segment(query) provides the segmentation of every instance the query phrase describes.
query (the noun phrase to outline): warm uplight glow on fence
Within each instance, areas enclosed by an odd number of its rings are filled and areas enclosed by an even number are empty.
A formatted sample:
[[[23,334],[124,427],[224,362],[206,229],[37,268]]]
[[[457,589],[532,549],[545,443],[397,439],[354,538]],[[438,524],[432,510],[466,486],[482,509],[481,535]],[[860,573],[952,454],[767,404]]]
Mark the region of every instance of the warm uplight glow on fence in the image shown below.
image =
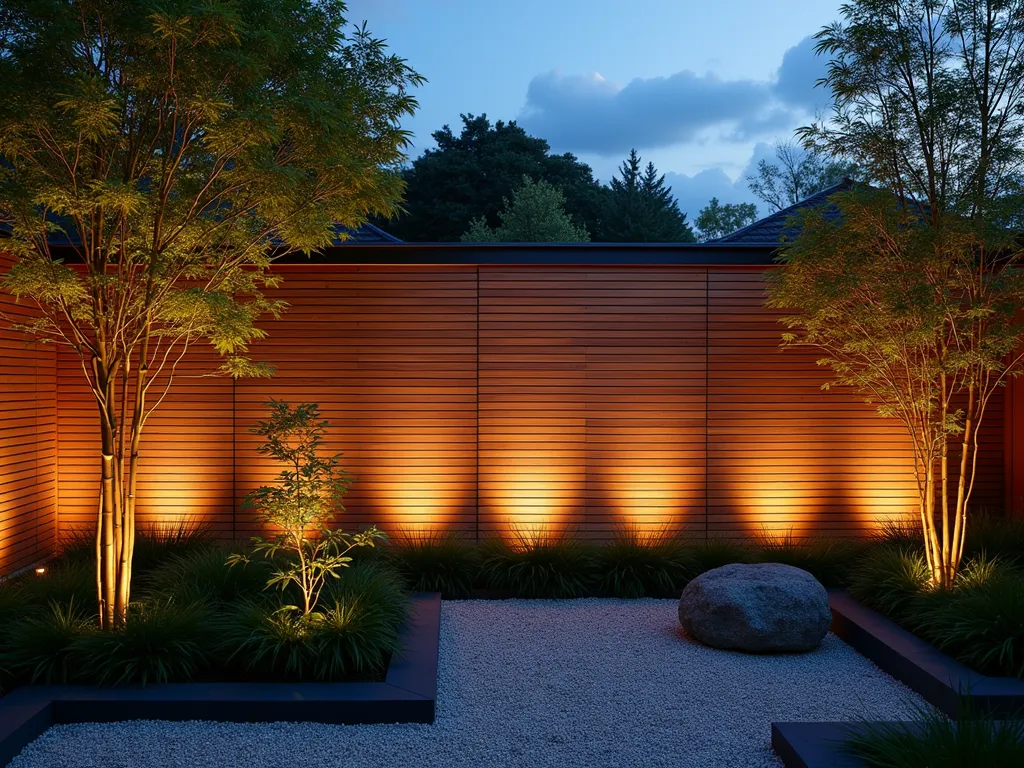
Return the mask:
[[[525,457],[512,454],[496,456],[486,484],[481,480],[481,503],[485,505],[501,533],[507,537],[535,538],[542,535],[555,534],[565,529],[570,522],[569,518],[583,508],[583,484],[580,480],[577,467],[553,464],[545,461],[545,452],[539,449],[531,452],[535,465],[526,466],[519,464]],[[548,456],[551,463],[555,457]]]
[[[366,493],[385,514],[380,524],[387,530],[393,528],[410,531],[426,532],[448,528],[452,525],[454,514],[472,502],[464,491],[450,487],[451,485],[435,479],[418,479],[414,477],[389,477],[372,477],[364,481]]]
[[[236,380],[198,376],[216,366],[213,352],[200,352],[145,429],[139,491],[139,528],[159,523],[172,530],[183,517],[210,525],[215,535],[240,538],[259,532],[240,503],[248,491],[273,480],[280,468],[259,455],[250,427],[264,417],[267,398],[318,403],[330,425],[326,450],[343,452],[342,463],[356,478],[337,522],[347,530],[376,524],[393,534],[419,536],[447,530],[512,539],[570,532],[605,540],[624,525],[641,533],[669,528],[696,536],[786,535],[857,535],[917,508],[908,441],[899,424],[881,418],[851,392],[819,389],[825,375],[810,351],[780,350],[778,316],[764,308],[764,283],[760,268],[682,266],[442,265],[426,261],[410,265],[313,263],[278,267],[286,279],[272,294],[291,305],[281,320],[264,324],[270,336],[253,347],[255,357],[278,366],[274,378]],[[0,572],[30,567],[51,555],[56,539],[95,526],[98,458],[96,407],[83,383],[79,360],[68,351],[38,350],[0,329],[0,397],[7,410],[0,426]],[[1024,468],[1024,449],[1003,448],[1002,403],[994,403],[985,427],[973,505],[997,510],[1003,499],[1003,463]],[[3,312],[28,312],[0,295]],[[60,516],[55,510],[59,475]]]
[[[675,462],[656,457],[641,457],[633,459],[623,456],[615,466],[604,468],[602,474],[603,494],[614,508],[617,518],[625,527],[636,529],[679,529],[686,524],[688,515],[696,512],[698,508],[703,514],[703,501],[697,496],[703,494],[703,490],[686,471]]]

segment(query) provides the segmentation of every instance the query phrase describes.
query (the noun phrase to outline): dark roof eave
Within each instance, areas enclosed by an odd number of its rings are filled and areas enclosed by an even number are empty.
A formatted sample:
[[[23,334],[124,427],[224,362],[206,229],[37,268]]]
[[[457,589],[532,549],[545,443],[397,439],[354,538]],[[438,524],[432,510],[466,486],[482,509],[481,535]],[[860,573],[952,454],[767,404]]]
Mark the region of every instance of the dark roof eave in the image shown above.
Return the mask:
[[[284,264],[403,264],[472,265],[476,264],[541,265],[683,265],[702,266],[706,265],[769,266],[774,264],[779,244],[759,244],[601,243],[405,243],[401,244],[346,245],[327,248],[309,257],[299,254],[290,254],[277,258],[274,262]]]
[[[281,255],[274,259],[275,263],[289,265],[317,264],[474,265],[504,264],[509,265],[552,265],[719,266],[773,266],[780,245],[772,243],[582,243],[405,243],[347,244],[328,247],[308,257],[300,253]],[[73,263],[78,260],[76,249],[70,246],[51,246],[54,255]]]

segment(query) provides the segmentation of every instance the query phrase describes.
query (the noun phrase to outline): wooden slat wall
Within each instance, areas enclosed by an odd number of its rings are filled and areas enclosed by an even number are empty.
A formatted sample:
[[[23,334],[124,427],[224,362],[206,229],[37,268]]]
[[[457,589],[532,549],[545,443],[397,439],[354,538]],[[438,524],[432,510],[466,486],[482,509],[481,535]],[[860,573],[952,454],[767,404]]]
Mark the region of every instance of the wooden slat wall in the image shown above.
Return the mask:
[[[845,387],[822,392],[821,384],[829,379],[829,370],[814,363],[821,356],[812,350],[778,348],[781,313],[764,309],[764,280],[760,270],[727,269],[709,271],[708,422],[708,531],[721,534],[773,532],[797,535],[865,533],[880,520],[898,518],[917,509],[911,446],[902,426],[896,420],[879,418],[873,409]],[[986,418],[973,504],[993,509],[1001,507],[1002,401],[997,398]]]
[[[183,518],[202,517],[227,536],[248,536],[258,529],[237,506],[248,491],[271,478],[276,468],[258,456],[250,427],[264,415],[267,398],[319,402],[332,427],[329,449],[345,452],[344,463],[356,477],[343,521],[346,526],[377,523],[395,531],[445,527],[480,533],[573,529],[603,539],[620,526],[671,527],[707,535],[773,532],[859,534],[878,520],[914,510],[909,446],[900,429],[848,392],[819,390],[828,372],[815,366],[813,353],[779,351],[776,315],[763,308],[763,279],[758,269],[725,267],[411,266],[296,265],[279,267],[285,279],[279,295],[292,305],[281,320],[265,323],[271,337],[254,348],[255,357],[278,365],[272,380],[189,379],[177,387],[152,423],[146,441],[140,519],[173,525]],[[92,526],[95,514],[95,412],[72,358],[60,357],[61,530]],[[1003,500],[1002,402],[990,414],[975,502],[997,508]],[[210,357],[193,365],[193,373],[214,362]]]
[[[0,575],[15,571],[45,559],[53,553],[55,546],[57,495],[56,472],[56,412],[55,399],[56,355],[54,347],[28,342],[22,335],[6,329],[9,321],[29,321],[36,314],[26,305],[16,303],[12,296],[0,291]],[[0,253],[0,273],[5,272],[12,262],[8,255]]]
[[[141,529],[172,529],[204,524],[220,535],[231,536],[235,524],[233,468],[233,384],[230,378],[207,376],[219,367],[219,357],[207,345],[196,346],[181,362],[167,396],[147,423],[142,444],[136,522]],[[77,355],[65,348],[59,352],[58,413],[61,442],[59,469],[61,500],[59,525],[62,538],[74,536],[75,532],[95,530],[100,472],[100,447],[97,404],[88,388]],[[150,390],[149,403],[153,403],[162,393],[166,378],[161,376]]]
[[[346,524],[380,524],[391,530],[419,531],[435,527],[475,528],[477,428],[476,391],[477,292],[475,267],[359,267],[335,266],[321,269],[281,267],[285,279],[279,295],[292,306],[270,329],[270,338],[259,345],[257,356],[278,366],[275,379],[239,381],[236,386],[236,489],[239,499],[277,471],[255,452],[260,440],[247,430],[267,413],[263,403],[271,397],[291,402],[316,401],[331,424],[329,450],[344,452],[343,464],[356,478],[346,501]],[[242,514],[238,524],[239,533],[251,535],[254,525]]]
[[[518,529],[528,536],[545,527],[576,530],[605,539],[619,526],[704,530],[705,275],[695,270],[480,267],[480,459],[481,529],[484,534]]]

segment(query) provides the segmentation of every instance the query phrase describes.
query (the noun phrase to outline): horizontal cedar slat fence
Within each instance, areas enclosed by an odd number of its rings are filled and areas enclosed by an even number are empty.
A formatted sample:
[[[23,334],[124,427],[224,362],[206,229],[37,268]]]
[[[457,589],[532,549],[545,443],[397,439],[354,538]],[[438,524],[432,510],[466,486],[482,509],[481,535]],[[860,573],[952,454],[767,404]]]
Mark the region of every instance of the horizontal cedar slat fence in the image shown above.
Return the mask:
[[[0,575],[20,570],[48,557],[56,545],[57,521],[57,473],[56,350],[51,346],[28,342],[19,334],[8,329],[10,322],[30,323],[36,315],[27,305],[16,303],[12,297],[0,291]],[[0,274],[5,273],[13,261],[8,255],[0,252]]]
[[[763,308],[763,267],[304,264],[277,266],[285,281],[273,294],[291,305],[281,319],[264,323],[270,337],[253,346],[253,356],[277,366],[274,379],[237,381],[197,376],[217,366],[215,354],[199,352],[146,429],[138,514],[142,527],[203,521],[223,537],[241,538],[259,532],[239,504],[247,492],[272,478],[278,468],[255,452],[259,441],[248,430],[264,413],[267,398],[317,402],[331,424],[329,450],[344,452],[343,463],[356,477],[340,522],[347,528],[374,523],[392,532],[451,528],[480,535],[569,530],[605,540],[623,525],[687,531],[699,536],[778,533],[861,535],[883,520],[915,510],[910,445],[901,428],[845,390],[821,391],[827,372],[816,365],[813,351],[779,350],[778,313]],[[13,398],[0,446],[19,455],[19,469],[2,469],[0,492],[11,494],[0,525],[15,531],[16,541],[53,547],[56,480],[59,476],[61,535],[94,526],[98,467],[95,406],[68,351],[36,358],[0,335],[6,398]],[[976,507],[1003,508],[1005,460],[1002,398],[989,411],[974,498]],[[0,572],[30,558],[21,542],[17,561],[0,557]],[[22,457],[26,440],[36,447],[32,459]]]

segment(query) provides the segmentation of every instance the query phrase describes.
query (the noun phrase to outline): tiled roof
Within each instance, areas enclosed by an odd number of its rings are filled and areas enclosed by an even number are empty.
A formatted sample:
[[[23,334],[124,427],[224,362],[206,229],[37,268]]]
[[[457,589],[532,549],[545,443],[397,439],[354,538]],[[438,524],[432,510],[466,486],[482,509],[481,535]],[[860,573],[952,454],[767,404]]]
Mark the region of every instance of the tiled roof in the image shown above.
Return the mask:
[[[338,224],[334,227],[336,235],[332,242],[333,246],[345,245],[392,244],[405,242],[369,223],[365,223],[355,230]],[[74,229],[68,221],[65,225],[65,230],[73,233],[72,238],[63,232],[52,232],[49,236],[50,246],[76,246],[80,244],[79,238],[74,233]],[[6,223],[0,222],[0,234],[10,234],[11,228]],[[342,233],[347,234],[347,238],[341,238]],[[276,239],[274,243],[280,243]]]
[[[799,210],[809,208],[822,206],[826,208],[825,213],[826,218],[833,218],[839,215],[838,209],[827,200],[831,195],[852,189],[857,183],[845,177],[841,182],[818,192],[795,204],[781,210],[712,242],[720,243],[777,245],[794,238],[797,233],[795,228],[787,226],[787,220]]]
[[[335,225],[335,231],[340,234],[344,233],[349,236],[343,240],[340,236],[335,238],[333,245],[351,244],[355,245],[378,244],[391,244],[405,242],[382,230],[374,225],[367,222],[362,225],[356,230],[340,225]]]

